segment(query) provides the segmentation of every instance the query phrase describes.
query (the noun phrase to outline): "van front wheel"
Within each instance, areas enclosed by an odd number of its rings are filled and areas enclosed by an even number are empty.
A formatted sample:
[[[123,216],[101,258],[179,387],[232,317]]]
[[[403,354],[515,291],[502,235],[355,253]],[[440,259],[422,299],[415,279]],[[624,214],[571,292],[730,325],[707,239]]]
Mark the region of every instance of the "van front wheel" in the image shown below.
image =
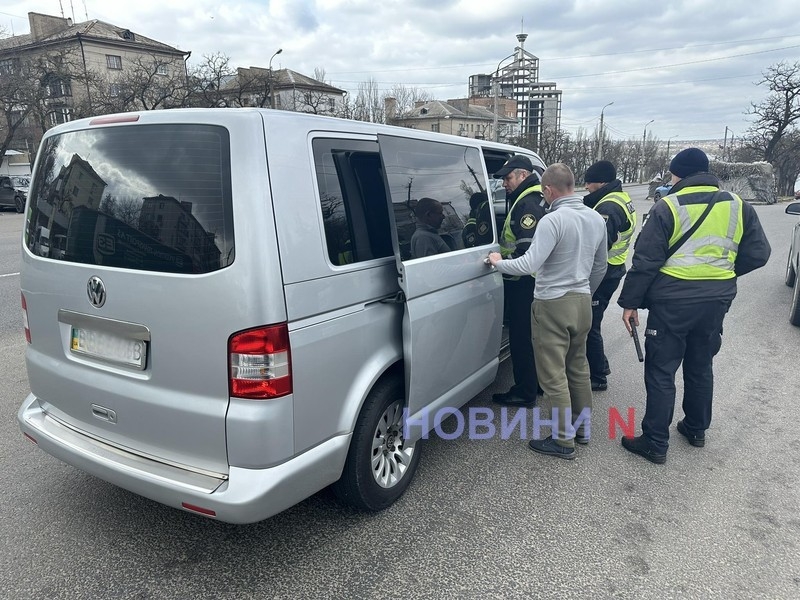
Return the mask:
[[[364,510],[377,511],[387,508],[405,492],[414,476],[420,457],[420,440],[410,444],[404,437],[403,424],[405,402],[402,383],[399,378],[390,378],[378,382],[365,402],[355,428],[342,475],[339,481],[332,485],[332,489],[339,499],[348,504]]]

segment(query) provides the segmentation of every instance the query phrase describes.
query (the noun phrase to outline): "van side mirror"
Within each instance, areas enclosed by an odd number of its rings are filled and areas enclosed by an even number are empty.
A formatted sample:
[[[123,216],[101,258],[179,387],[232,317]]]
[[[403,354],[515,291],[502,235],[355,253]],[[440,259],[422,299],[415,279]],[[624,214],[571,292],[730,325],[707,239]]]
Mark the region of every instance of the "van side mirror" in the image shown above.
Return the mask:
[[[793,202],[795,203],[791,203],[785,208],[785,213],[788,214],[800,215],[800,202]]]

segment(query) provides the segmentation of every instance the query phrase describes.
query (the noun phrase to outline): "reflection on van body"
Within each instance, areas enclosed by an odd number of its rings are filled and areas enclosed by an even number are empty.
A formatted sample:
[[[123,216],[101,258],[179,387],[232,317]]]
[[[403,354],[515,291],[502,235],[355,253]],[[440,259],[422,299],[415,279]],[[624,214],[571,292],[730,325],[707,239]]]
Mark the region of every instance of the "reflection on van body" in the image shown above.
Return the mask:
[[[197,109],[146,112],[121,116],[117,122],[74,121],[48,130],[38,154],[31,183],[20,282],[29,339],[25,357],[31,392],[17,414],[21,430],[43,450],[98,477],[169,506],[239,524],[272,516],[330,484],[342,501],[366,510],[384,509],[405,492],[420,460],[424,430],[416,426],[406,438],[404,410],[419,424],[425,411],[461,406],[493,381],[501,358],[502,278],[483,262],[487,252],[498,249],[496,228],[475,247],[465,248],[462,239],[473,194],[491,194],[490,176],[515,152],[524,152],[538,165],[542,161],[528,151],[496,143],[345,120],[261,109]],[[449,241],[445,252],[414,260],[408,247],[416,227],[413,207],[424,196],[440,201],[445,215],[437,234]]]

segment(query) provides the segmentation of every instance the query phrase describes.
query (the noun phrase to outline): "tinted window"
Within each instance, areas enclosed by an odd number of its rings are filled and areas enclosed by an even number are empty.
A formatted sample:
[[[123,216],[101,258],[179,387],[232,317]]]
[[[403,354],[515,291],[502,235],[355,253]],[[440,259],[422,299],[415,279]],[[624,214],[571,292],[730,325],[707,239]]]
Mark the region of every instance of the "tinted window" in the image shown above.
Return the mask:
[[[486,197],[486,177],[481,156],[477,149],[442,143],[380,136],[381,150],[387,175],[402,261],[465,248],[463,230],[471,216],[470,198],[477,193]]]
[[[386,194],[377,142],[349,140],[317,139],[313,143],[315,166],[329,260],[335,265],[343,265],[393,255]]]
[[[229,145],[228,131],[221,127],[200,125],[144,125],[98,128],[66,133],[46,140],[42,147],[37,176],[31,191],[31,212],[26,227],[26,245],[35,254],[53,259],[100,265],[165,272],[205,273],[229,266],[234,258]]]

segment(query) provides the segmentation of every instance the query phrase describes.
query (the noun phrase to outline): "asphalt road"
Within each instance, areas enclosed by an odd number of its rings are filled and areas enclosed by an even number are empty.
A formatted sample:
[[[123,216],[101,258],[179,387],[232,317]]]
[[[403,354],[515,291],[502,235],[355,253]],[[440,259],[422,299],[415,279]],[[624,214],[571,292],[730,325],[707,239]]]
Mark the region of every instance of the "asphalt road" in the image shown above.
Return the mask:
[[[800,330],[787,322],[791,290],[782,284],[789,236],[794,220],[779,205],[756,207],[774,250],[768,266],[741,279],[737,298],[727,318],[722,350],[716,361],[715,415],[705,448],[697,449],[675,435],[666,465],[655,466],[623,450],[608,433],[608,409],[635,410],[637,424],[644,410],[642,369],[622,325],[620,307],[609,307],[604,329],[612,371],[609,391],[596,394],[592,442],[571,462],[535,455],[520,438],[428,440],[414,484],[398,503],[380,514],[362,514],[340,506],[325,491],[269,520],[249,526],[228,525],[170,509],[107,484],[59,462],[22,440],[14,416],[27,391],[19,298],[19,236],[23,215],[0,213],[0,458],[3,488],[0,498],[0,597],[9,598],[191,599],[196,598],[552,598],[800,598],[800,443],[795,422],[800,383],[797,361]],[[505,362],[495,383],[465,407],[492,407],[490,395],[509,386],[510,364]],[[641,215],[648,207],[644,187],[630,187]]]

